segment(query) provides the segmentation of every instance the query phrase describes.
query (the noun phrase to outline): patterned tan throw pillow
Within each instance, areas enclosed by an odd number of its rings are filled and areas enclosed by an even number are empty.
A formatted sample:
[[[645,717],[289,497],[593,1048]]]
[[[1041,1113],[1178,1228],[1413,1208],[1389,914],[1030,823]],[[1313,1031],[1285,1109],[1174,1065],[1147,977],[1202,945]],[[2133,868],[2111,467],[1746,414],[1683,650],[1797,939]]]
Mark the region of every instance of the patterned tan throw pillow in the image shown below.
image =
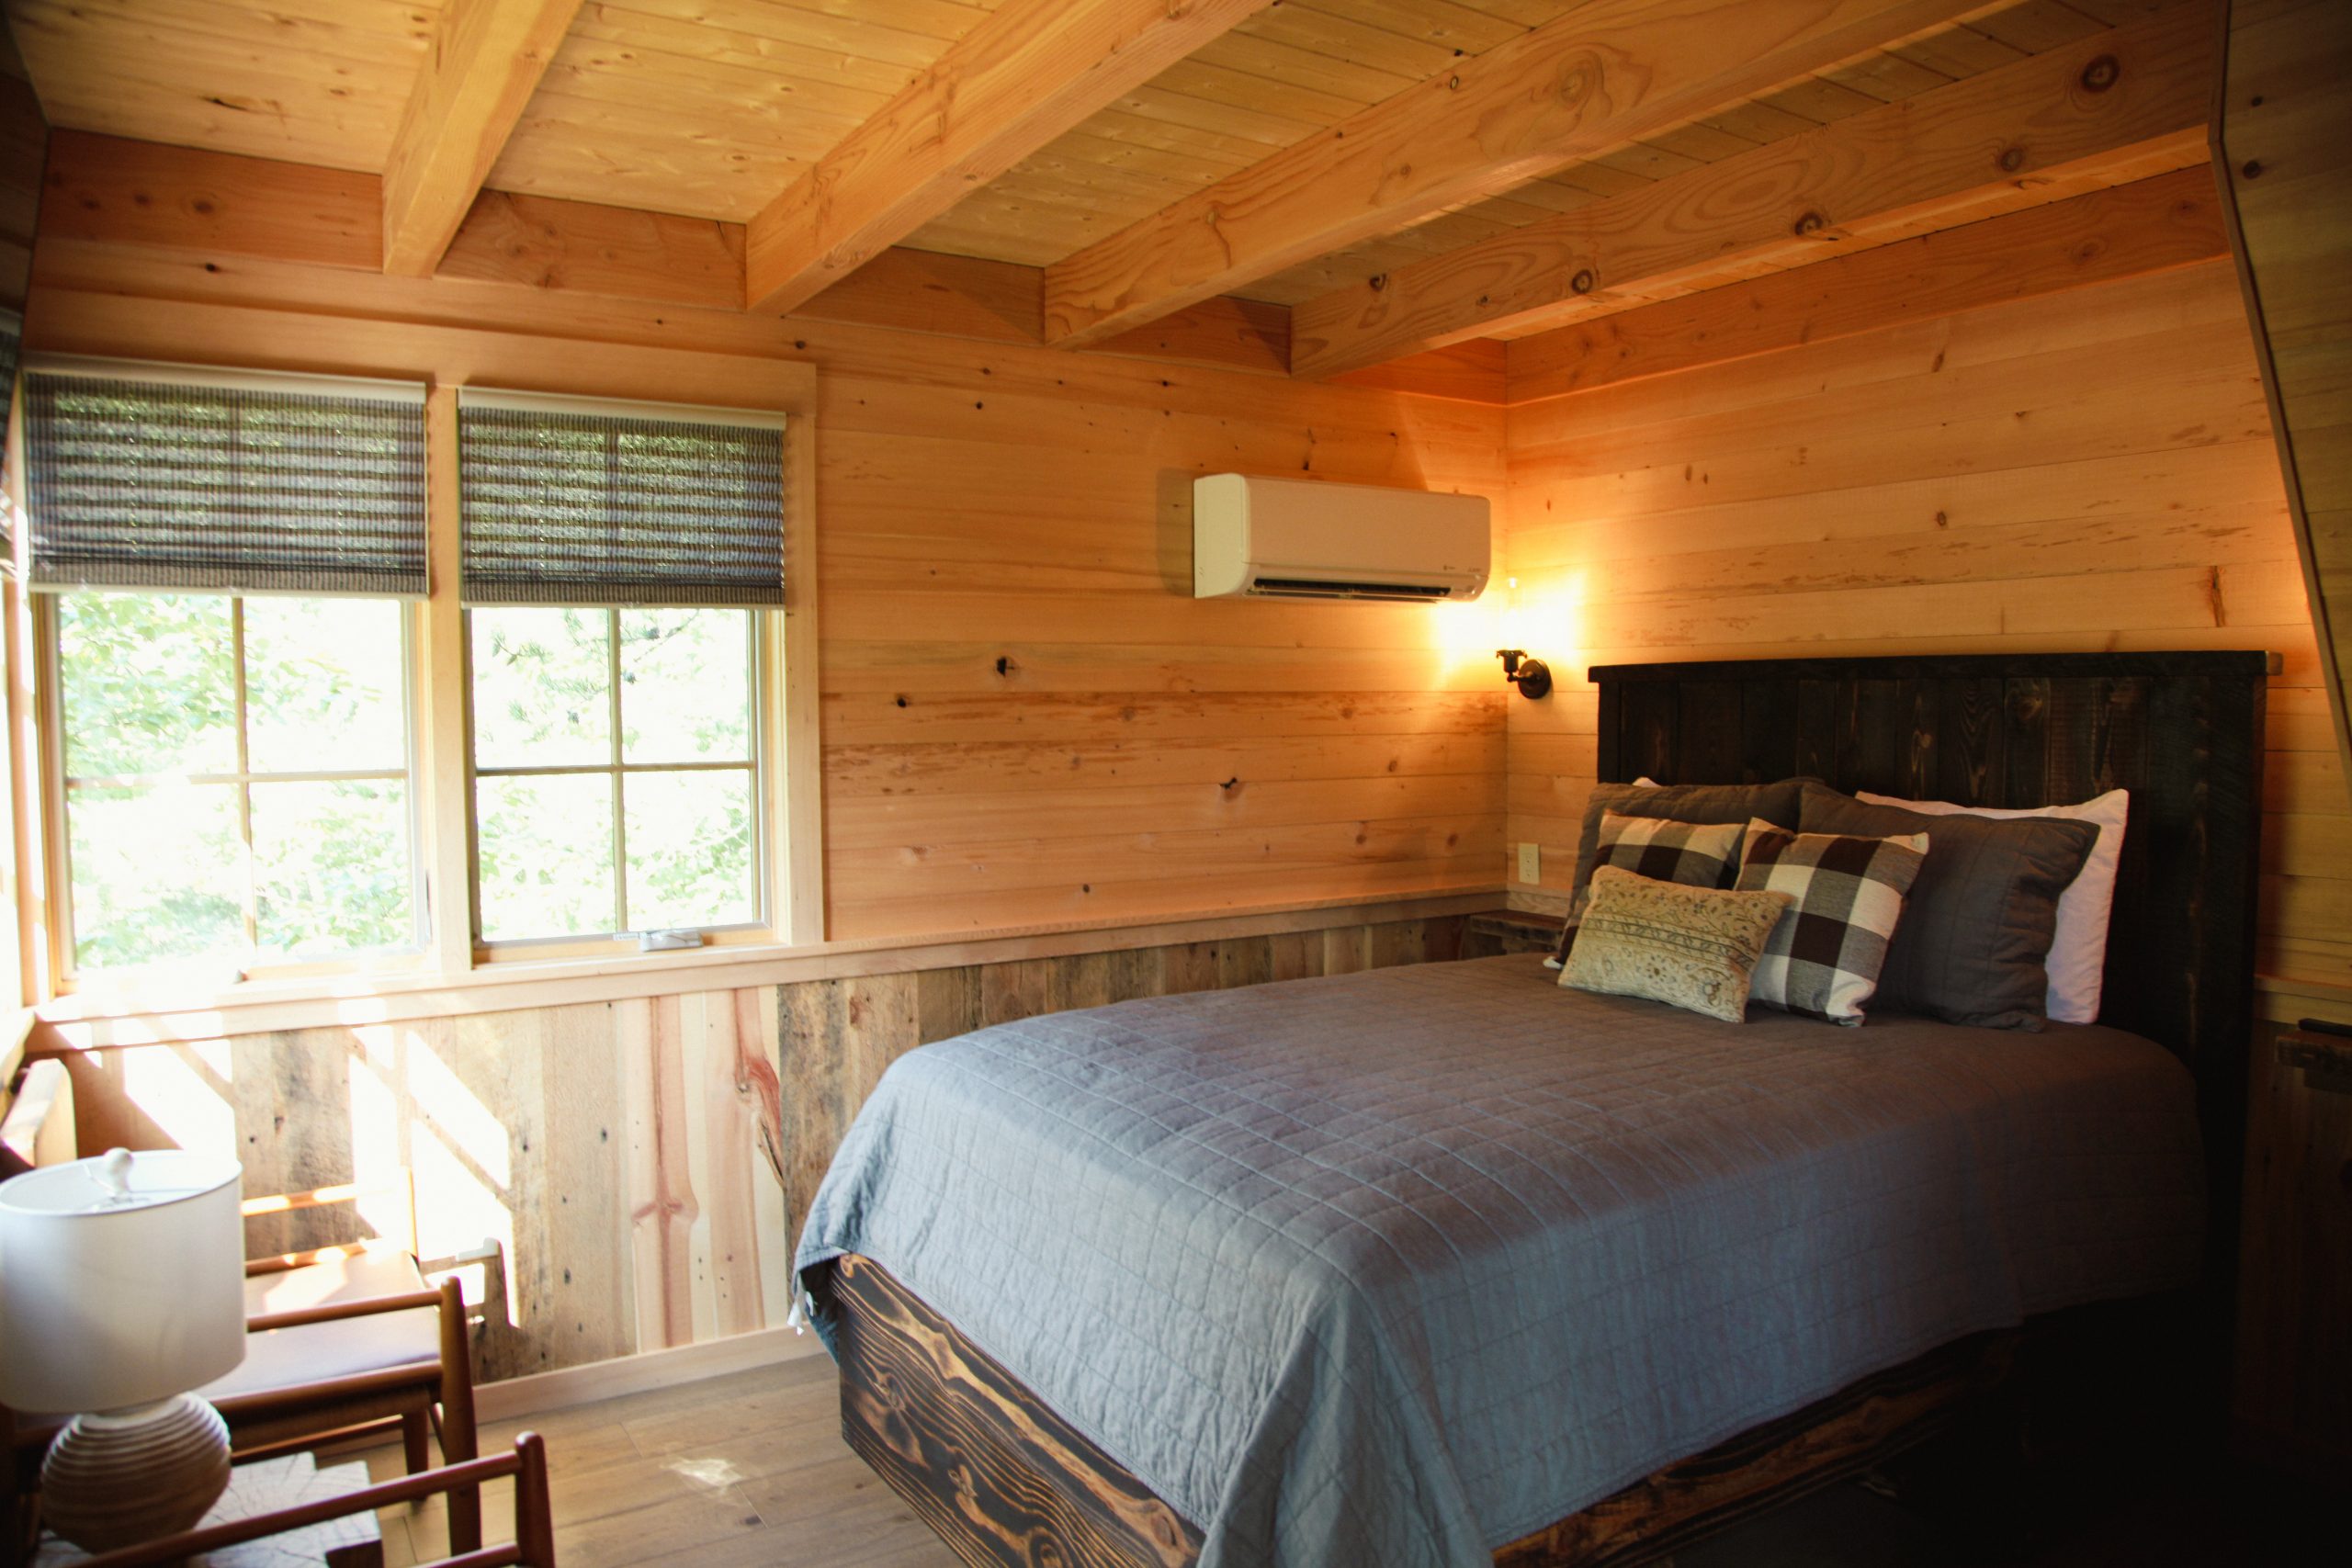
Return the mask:
[[[1658,881],[1605,864],[1595,870],[1588,905],[1558,984],[1587,990],[1657,1000],[1726,1021],[1743,1022],[1754,967],[1792,899],[1780,892],[1746,893]]]
[[[1860,1025],[1878,982],[1907,894],[1925,860],[1930,839],[1926,833],[1883,838],[1794,833],[1758,819],[1750,822],[1736,887],[1744,891],[1777,891],[1790,897],[1793,905],[1771,934],[1752,979],[1753,999],[1761,1004],[1847,1025]]]

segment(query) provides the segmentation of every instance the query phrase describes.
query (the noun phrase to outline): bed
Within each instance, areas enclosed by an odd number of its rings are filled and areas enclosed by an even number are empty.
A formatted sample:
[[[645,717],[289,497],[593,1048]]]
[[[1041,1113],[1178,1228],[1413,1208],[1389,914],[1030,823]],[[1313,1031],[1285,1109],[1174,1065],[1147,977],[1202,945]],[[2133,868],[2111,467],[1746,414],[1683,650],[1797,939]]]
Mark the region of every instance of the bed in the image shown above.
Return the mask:
[[[1890,1018],[1853,1031],[1774,1015],[1731,1026],[1648,1003],[1558,989],[1532,955],[1386,971],[1035,1018],[923,1049],[895,1066],[847,1139],[810,1215],[797,1264],[842,1371],[844,1435],[970,1562],[1337,1564],[1630,1562],[1883,1452],[2002,1372],[2020,1330],[2098,1303],[2222,1286],[2248,989],[2263,657],[2206,654],[1634,667],[1599,670],[1603,779],[1758,780],[1810,772],[1838,785],[2005,807],[2077,799],[2114,784],[2134,790],[2101,1022],[2025,1035]]]

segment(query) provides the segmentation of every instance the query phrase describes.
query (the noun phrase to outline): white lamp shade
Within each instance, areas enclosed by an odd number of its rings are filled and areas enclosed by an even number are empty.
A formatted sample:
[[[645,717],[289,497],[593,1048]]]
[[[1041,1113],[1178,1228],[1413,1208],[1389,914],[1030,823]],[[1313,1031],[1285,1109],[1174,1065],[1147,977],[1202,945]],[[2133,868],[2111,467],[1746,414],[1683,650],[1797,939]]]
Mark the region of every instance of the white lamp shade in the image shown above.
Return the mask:
[[[176,1151],[131,1155],[121,1192],[103,1179],[107,1156],[34,1170],[0,1185],[0,1403],[28,1412],[60,1414],[124,1410],[193,1390],[234,1369],[244,1358],[243,1252],[240,1203],[241,1167],[232,1159]]]

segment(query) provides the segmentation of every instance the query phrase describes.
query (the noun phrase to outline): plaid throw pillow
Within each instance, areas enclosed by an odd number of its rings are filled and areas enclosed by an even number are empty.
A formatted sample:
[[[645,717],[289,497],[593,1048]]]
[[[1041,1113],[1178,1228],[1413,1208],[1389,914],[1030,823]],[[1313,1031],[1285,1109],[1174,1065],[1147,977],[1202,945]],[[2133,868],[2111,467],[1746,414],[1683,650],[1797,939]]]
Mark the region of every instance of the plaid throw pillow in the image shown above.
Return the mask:
[[[1654,881],[1706,888],[1728,888],[1738,870],[1741,840],[1747,829],[1738,823],[1710,825],[1604,811],[1600,820],[1594,852],[1594,869],[1611,866]],[[1589,886],[1580,895],[1554,956],[1564,962],[1589,897]]]
[[[1887,838],[1793,833],[1758,819],[1749,823],[1736,887],[1744,891],[1778,891],[1794,901],[1775,927],[1751,976],[1752,1001],[1848,1025],[1859,1025],[1872,997],[1907,893],[1919,872],[1930,840],[1927,833]]]

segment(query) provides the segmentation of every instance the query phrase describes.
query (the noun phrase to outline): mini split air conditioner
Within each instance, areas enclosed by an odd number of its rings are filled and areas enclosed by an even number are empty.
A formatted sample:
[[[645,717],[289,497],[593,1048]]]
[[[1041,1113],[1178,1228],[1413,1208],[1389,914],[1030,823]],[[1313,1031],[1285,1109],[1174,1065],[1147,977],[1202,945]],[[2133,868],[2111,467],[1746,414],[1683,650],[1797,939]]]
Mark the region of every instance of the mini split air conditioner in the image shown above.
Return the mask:
[[[1489,502],[1483,497],[1221,473],[1196,479],[1193,489],[1195,598],[1242,596],[1417,602],[1476,599],[1485,587],[1490,564]]]

